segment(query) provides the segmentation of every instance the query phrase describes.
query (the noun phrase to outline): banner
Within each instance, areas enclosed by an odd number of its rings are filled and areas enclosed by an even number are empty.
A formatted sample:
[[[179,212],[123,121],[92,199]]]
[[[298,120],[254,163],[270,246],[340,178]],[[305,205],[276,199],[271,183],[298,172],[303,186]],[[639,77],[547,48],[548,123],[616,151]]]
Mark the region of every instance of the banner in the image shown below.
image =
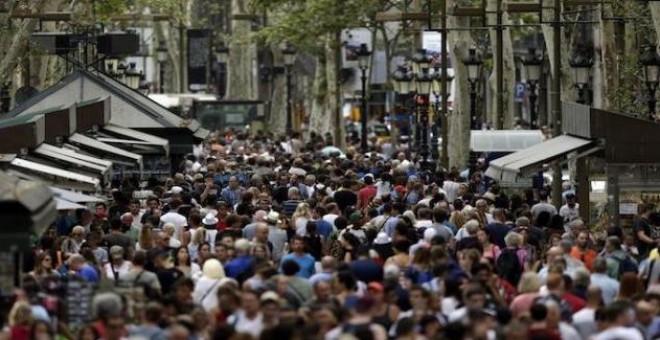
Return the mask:
[[[188,89],[192,91],[203,91],[207,89],[208,80],[207,77],[208,72],[207,71],[210,66],[210,61],[212,41],[212,32],[208,29],[189,29],[187,32],[187,49],[188,71]]]

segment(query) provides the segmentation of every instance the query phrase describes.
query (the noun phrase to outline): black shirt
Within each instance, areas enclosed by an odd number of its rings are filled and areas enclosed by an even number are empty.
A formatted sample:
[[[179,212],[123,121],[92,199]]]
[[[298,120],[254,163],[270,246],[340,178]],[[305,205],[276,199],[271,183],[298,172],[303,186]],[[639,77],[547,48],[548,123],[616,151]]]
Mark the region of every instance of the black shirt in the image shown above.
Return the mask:
[[[176,281],[180,278],[184,276],[184,275],[181,271],[174,267],[170,268],[162,269],[157,269],[156,273],[160,283],[162,290],[162,294],[165,295],[169,294]]]
[[[349,190],[342,189],[334,193],[334,198],[341,212],[345,211],[346,207],[351,206],[356,206],[357,204],[358,198],[357,194]]]

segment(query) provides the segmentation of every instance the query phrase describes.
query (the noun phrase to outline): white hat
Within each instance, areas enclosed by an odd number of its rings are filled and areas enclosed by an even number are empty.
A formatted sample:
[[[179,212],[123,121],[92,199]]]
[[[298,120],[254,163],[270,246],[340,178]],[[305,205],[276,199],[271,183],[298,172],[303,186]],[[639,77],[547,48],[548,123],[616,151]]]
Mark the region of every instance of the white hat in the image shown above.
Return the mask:
[[[276,224],[280,222],[280,215],[278,212],[274,211],[270,211],[266,217],[265,219],[267,223],[272,224]]]
[[[496,195],[494,193],[490,192],[486,192],[482,197],[483,199],[490,200],[492,202],[494,202],[496,199]]]
[[[260,296],[260,300],[261,302],[270,301],[280,302],[280,297],[276,292],[272,291],[266,291]]]
[[[217,225],[219,221],[212,212],[206,214],[202,221],[202,224],[209,226],[213,226]]]
[[[374,244],[381,245],[387,244],[391,243],[391,240],[389,236],[384,232],[380,232],[377,236],[374,241]]]
[[[179,194],[184,190],[179,186],[173,186],[170,191],[173,194]]]

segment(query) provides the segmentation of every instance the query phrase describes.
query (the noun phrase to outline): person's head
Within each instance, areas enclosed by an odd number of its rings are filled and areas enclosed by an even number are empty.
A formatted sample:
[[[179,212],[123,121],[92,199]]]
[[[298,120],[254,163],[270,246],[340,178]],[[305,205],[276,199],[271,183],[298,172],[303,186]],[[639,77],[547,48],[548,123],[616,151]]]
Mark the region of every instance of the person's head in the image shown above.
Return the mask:
[[[78,271],[86,264],[86,260],[85,259],[82,255],[78,254],[73,254],[68,260],[70,269],[74,271]]]
[[[589,306],[600,306],[602,302],[602,291],[600,287],[596,285],[591,285],[587,288],[586,296],[586,300]]]
[[[101,293],[95,295],[92,301],[92,314],[95,319],[106,323],[110,320],[114,318],[122,316],[123,309],[123,305],[121,297],[115,293],[109,292]]]
[[[211,247],[210,243],[206,242],[203,242],[199,244],[198,248],[198,252],[200,260],[200,264],[201,263],[205,262],[203,261],[209,258],[211,254]]]
[[[414,310],[424,310],[428,309],[431,296],[429,292],[421,286],[413,285],[410,289],[410,304]]]
[[[602,257],[599,257],[594,260],[593,265],[593,271],[596,273],[606,273],[607,269],[607,263],[606,259]]]
[[[643,292],[644,290],[643,282],[642,282],[637,273],[628,272],[622,274],[619,280],[620,282],[620,287],[619,291],[618,298],[622,300],[631,300],[637,295]]]
[[[562,248],[558,246],[554,246],[550,248],[549,248],[547,252],[546,253],[546,259],[547,263],[552,263],[555,259],[563,256],[564,252]]]
[[[643,299],[638,301],[635,305],[635,313],[637,321],[640,324],[645,327],[648,327],[653,321],[654,317],[657,313],[657,309],[655,305]]]
[[[314,293],[316,297],[317,300],[322,301],[328,301],[332,296],[332,287],[330,283],[326,281],[322,280],[318,280],[314,285]]]
[[[517,248],[521,246],[523,241],[522,238],[521,234],[514,232],[510,232],[504,237],[505,245],[509,248]]]
[[[203,277],[206,277],[212,279],[219,280],[225,278],[225,274],[223,266],[219,260],[211,258],[205,261],[203,265],[202,273]]]
[[[72,238],[77,241],[80,242],[84,239],[85,233],[85,228],[81,226],[74,226],[76,227],[72,228],[71,235]]]
[[[558,293],[563,292],[564,288],[564,278],[562,274],[560,273],[551,272],[547,274],[546,284],[547,290],[553,293]]]
[[[41,340],[46,340],[55,339],[55,335],[52,327],[46,320],[36,319],[32,324],[30,331],[30,339]]]
[[[287,260],[283,262],[281,266],[282,272],[285,276],[287,276],[291,277],[295,275],[300,271],[300,267],[296,261],[292,260]]]
[[[537,273],[530,271],[523,273],[519,282],[518,287],[518,292],[521,294],[530,293],[534,293],[538,292],[542,284],[540,278]]]
[[[187,246],[180,246],[180,247],[176,249],[174,261],[174,265],[177,266],[190,266],[191,264],[191,260],[188,248]]]
[[[544,304],[547,309],[546,323],[549,329],[557,329],[561,320],[561,307],[558,302],[553,299],[546,299]]]
[[[258,242],[263,243],[267,243],[268,241],[269,229],[267,224],[263,223],[258,223],[256,224],[255,233],[255,238]]]
[[[53,260],[50,254],[50,252],[45,251],[38,254],[35,261],[35,271],[38,272],[46,271],[46,272],[54,269]]]
[[[357,288],[357,280],[354,275],[350,270],[343,270],[338,272],[334,274],[333,288],[336,293],[340,293],[346,291],[355,291]]]
[[[477,231],[476,235],[479,242],[482,246],[489,245],[490,243],[490,234],[488,230],[484,228],[481,228]]]
[[[228,183],[230,188],[232,189],[236,189],[239,187],[239,183],[237,177],[235,176],[231,176],[229,179]]]
[[[605,320],[610,326],[629,327],[633,325],[635,320],[634,315],[634,311],[633,307],[629,302],[625,301],[614,301],[614,302],[605,307],[604,316]]]
[[[587,231],[584,230],[579,232],[576,239],[575,244],[579,249],[586,249],[588,244],[589,236]]]
[[[611,253],[613,252],[621,249],[621,241],[619,237],[613,236],[611,236],[606,239],[605,248],[607,252]]]
[[[465,289],[463,293],[463,302],[467,309],[482,309],[486,302],[486,292],[480,284],[473,283],[468,285]]]
[[[246,239],[241,238],[241,239],[236,240],[234,244],[234,248],[235,256],[242,256],[249,255],[251,252],[252,244]]]
[[[290,187],[287,192],[287,196],[289,200],[300,200],[301,196],[300,194],[300,190],[296,187]]]
[[[480,227],[479,222],[476,220],[470,220],[463,225],[463,228],[465,228],[469,236],[476,236],[478,231]]]
[[[304,243],[303,238],[297,235],[292,239],[292,241],[291,248],[293,252],[298,254],[306,252],[305,251],[305,247]]]
[[[251,290],[244,290],[241,294],[241,307],[247,314],[252,315],[258,313],[260,306],[259,301],[259,297],[257,293]]]

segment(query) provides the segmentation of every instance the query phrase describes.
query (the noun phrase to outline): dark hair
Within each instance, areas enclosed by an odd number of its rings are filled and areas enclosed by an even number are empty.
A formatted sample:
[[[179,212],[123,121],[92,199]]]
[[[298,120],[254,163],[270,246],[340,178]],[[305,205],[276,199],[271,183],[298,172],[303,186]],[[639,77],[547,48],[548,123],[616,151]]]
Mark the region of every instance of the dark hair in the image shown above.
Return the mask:
[[[449,215],[447,211],[445,209],[435,208],[437,209],[433,209],[433,217],[435,222],[439,223],[443,222],[447,220]]]
[[[546,306],[542,303],[534,303],[530,308],[530,314],[533,321],[538,322],[545,320],[547,316],[548,311]]]
[[[179,263],[178,254],[181,249],[184,249],[188,255],[188,259],[185,265],[190,266],[191,266],[191,259],[189,251],[187,247],[188,246],[179,246],[174,253],[174,265],[177,266],[181,265],[181,263]]]
[[[342,284],[346,287],[351,290],[356,290],[357,288],[357,280],[354,275],[352,271],[348,270],[342,270],[338,272],[337,273],[337,281]]]
[[[139,250],[133,254],[133,256],[132,263],[137,266],[139,266],[144,267],[147,262],[147,255],[145,251]]]
[[[296,261],[292,260],[286,260],[286,261],[282,263],[282,271],[285,276],[292,276],[294,275],[300,271],[300,267]]]

